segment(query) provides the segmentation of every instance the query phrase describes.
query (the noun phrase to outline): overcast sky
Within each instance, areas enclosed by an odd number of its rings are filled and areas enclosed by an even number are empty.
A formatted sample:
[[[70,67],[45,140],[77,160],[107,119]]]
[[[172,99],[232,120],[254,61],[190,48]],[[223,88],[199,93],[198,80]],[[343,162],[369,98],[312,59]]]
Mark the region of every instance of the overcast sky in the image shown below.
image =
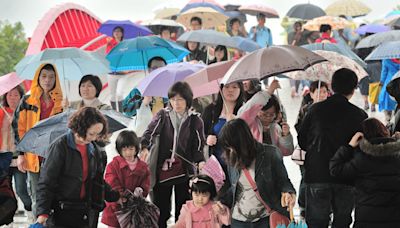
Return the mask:
[[[72,0],[68,2],[73,2],[82,5],[88,9],[102,20],[113,19],[128,19],[133,21],[151,19],[154,15],[153,10],[159,6],[165,4],[172,4],[182,8],[189,0]],[[0,20],[7,20],[13,23],[19,21],[23,23],[27,37],[31,36],[39,21],[49,9],[57,5],[67,1],[55,0],[0,0]],[[284,16],[291,7],[296,4],[309,2],[319,6],[324,9],[331,3],[335,1],[331,0],[263,0],[218,0],[216,1],[224,5],[228,3],[233,4],[242,4],[255,2],[258,3],[264,3],[277,10],[280,16]],[[370,20],[382,18],[396,6],[396,4],[400,4],[399,0],[360,0],[370,7],[372,11],[368,16],[355,19],[359,22],[365,20]],[[272,19],[267,21],[267,25],[272,29],[274,36],[278,36],[282,30],[279,24],[281,19]],[[250,16],[248,24],[255,23],[255,19]],[[247,27],[252,25],[246,25]]]

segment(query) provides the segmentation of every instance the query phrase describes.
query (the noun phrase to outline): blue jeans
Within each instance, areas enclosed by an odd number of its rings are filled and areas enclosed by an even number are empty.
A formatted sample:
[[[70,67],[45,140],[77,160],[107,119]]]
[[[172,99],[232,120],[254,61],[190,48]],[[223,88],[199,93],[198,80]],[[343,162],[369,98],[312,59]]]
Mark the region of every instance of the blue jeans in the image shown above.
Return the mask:
[[[244,222],[233,219],[232,220],[231,224],[231,228],[269,228],[269,216],[266,217],[261,219],[255,222]]]
[[[10,170],[12,175],[13,175],[15,183],[16,192],[19,198],[20,198],[24,205],[24,209],[27,211],[32,211],[32,201],[30,196],[29,195],[27,185],[27,173],[23,173],[18,170],[17,168],[13,167],[11,167]]]
[[[354,203],[355,197],[354,192],[354,188],[351,186],[340,184],[318,183],[310,183],[306,185],[306,222],[309,228],[321,228],[328,227],[330,222],[330,215],[333,211],[333,217],[332,228],[341,228],[350,227],[352,220],[351,214],[354,207]]]
[[[36,213],[36,203],[37,189],[39,178],[39,174],[41,173],[35,173],[28,171],[27,170],[28,175],[28,179],[30,188],[32,204],[32,211],[34,216],[36,217],[38,216]]]

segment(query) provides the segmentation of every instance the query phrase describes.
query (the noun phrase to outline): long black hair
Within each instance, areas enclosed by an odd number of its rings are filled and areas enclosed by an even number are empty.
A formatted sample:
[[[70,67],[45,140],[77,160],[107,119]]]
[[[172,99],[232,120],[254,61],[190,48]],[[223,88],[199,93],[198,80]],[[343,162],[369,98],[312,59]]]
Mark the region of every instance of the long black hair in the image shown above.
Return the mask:
[[[222,51],[224,52],[224,56],[221,61],[227,61],[228,59],[228,52],[226,46],[221,45],[217,45],[214,51],[214,53],[217,51]],[[216,56],[209,64],[212,64],[217,62]]]

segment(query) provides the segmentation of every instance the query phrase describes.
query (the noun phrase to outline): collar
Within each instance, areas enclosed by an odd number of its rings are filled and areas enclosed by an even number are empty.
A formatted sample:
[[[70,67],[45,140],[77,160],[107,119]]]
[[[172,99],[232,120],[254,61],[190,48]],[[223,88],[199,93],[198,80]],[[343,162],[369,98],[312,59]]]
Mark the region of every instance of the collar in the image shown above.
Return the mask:
[[[326,33],[322,33],[321,36],[322,39],[330,39],[333,38],[329,35],[331,34]]]
[[[207,204],[200,208],[195,206],[193,200],[189,201],[187,201],[187,204],[189,212],[194,213],[204,208],[208,210],[211,210],[212,206],[212,202],[210,199],[209,202]]]
[[[71,129],[69,129],[67,135],[67,146],[71,148],[72,149],[77,150],[76,145],[74,138],[74,134]],[[90,155],[94,156],[94,151],[95,149],[93,144],[92,143],[88,143],[90,144],[87,144],[87,149]]]

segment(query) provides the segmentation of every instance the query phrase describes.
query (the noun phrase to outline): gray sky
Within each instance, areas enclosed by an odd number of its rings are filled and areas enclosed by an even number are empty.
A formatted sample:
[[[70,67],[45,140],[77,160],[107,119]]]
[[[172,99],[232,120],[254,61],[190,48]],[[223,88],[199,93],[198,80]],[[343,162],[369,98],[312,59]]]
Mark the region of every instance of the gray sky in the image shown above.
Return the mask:
[[[154,18],[153,9],[162,4],[172,4],[182,8],[189,0],[78,0],[69,0],[85,7],[97,16],[103,20],[112,19],[128,19],[134,21]],[[27,37],[31,36],[39,21],[50,8],[58,4],[66,2],[59,0],[0,0],[0,20],[7,20],[13,23],[19,21],[23,23]],[[372,20],[382,18],[396,6],[396,4],[400,4],[399,0],[360,0],[371,8],[372,12],[365,17],[355,19],[358,23],[364,20]],[[224,5],[228,3],[233,4],[260,3],[264,3],[277,10],[280,16],[284,16],[292,5],[303,3],[307,3],[307,0],[218,0],[216,1]],[[280,19],[272,19],[266,22],[271,29],[277,38],[282,30],[280,26]],[[319,6],[324,9],[334,0],[310,0],[309,2]],[[246,26],[248,27],[255,23],[255,19],[249,16],[249,21]],[[277,39],[276,43],[280,43]]]

